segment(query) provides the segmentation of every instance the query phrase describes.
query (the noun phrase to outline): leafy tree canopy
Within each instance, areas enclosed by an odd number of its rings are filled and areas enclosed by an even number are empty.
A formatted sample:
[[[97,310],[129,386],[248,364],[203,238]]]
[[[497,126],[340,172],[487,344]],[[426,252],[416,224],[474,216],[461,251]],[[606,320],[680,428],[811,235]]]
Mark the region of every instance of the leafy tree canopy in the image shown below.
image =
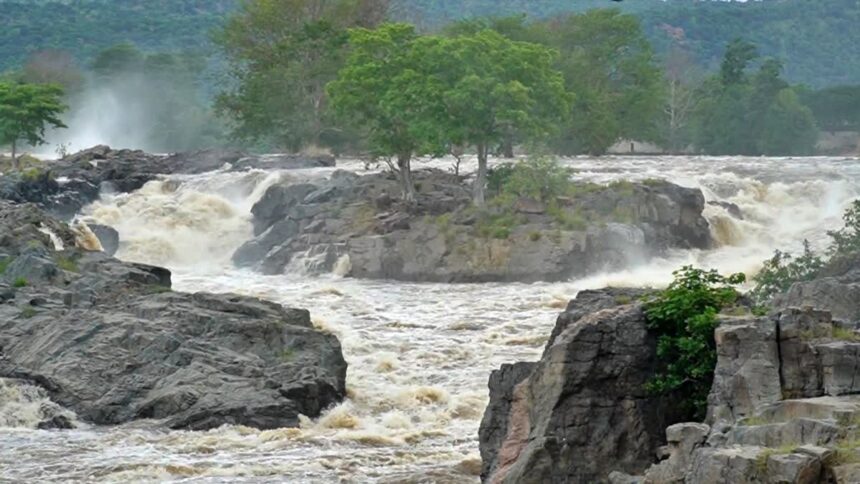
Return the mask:
[[[33,146],[43,144],[46,128],[51,126],[59,128],[65,127],[59,117],[66,108],[62,101],[63,90],[60,86],[49,84],[22,84],[11,82],[2,82],[0,86],[0,144],[11,144],[13,164],[17,163],[16,151],[17,143],[23,140]]]

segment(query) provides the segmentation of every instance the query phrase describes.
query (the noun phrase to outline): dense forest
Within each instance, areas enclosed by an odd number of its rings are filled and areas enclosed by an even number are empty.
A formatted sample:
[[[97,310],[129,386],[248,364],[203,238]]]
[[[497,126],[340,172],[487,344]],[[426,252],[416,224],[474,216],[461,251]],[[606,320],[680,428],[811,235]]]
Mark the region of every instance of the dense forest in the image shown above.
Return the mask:
[[[560,13],[612,6],[639,16],[646,34],[658,53],[664,53],[670,41],[681,37],[690,46],[696,59],[705,66],[714,67],[719,63],[725,44],[740,35],[757,46],[763,56],[781,58],[785,63],[785,76],[789,81],[819,87],[856,83],[860,76],[860,8],[859,0],[768,0],[756,2],[740,2],[676,0],[640,0],[620,2],[605,0],[394,0],[389,15],[397,20],[406,20],[426,30],[439,28],[462,17],[497,16],[525,13],[536,18],[546,18]],[[128,41],[147,51],[178,51],[193,48],[208,50],[211,29],[222,24],[228,13],[235,10],[238,0],[0,0],[0,71],[21,65],[30,52],[47,48],[70,50],[79,61],[88,59],[104,48]]]

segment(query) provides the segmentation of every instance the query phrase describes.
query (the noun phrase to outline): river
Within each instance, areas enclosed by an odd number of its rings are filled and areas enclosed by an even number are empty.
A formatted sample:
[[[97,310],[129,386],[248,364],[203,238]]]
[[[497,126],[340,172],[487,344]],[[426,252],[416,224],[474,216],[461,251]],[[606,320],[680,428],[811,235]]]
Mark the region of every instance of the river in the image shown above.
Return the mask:
[[[843,209],[860,194],[860,160],[840,158],[798,158],[619,157],[598,159],[580,158],[566,160],[578,177],[601,183],[624,179],[663,178],[682,185],[701,188],[708,200],[738,204],[745,220],[733,219],[723,207],[709,205],[705,212],[720,247],[710,251],[678,251],[629,269],[561,283],[513,284],[417,284],[305,275],[301,261],[292,264],[284,276],[264,276],[230,267],[230,253],[252,235],[250,209],[268,187],[282,179],[305,180],[328,176],[332,169],[237,173],[221,172],[156,180],[133,194],[107,194],[83,211],[82,217],[115,226],[123,241],[118,258],[163,265],[174,271],[174,288],[181,291],[237,292],[311,310],[315,326],[339,336],[349,365],[347,400],[297,429],[262,431],[241,427],[226,427],[206,432],[168,431],[153,420],[109,428],[84,425],[73,431],[33,430],[37,407],[51,404],[38,389],[10,386],[0,380],[0,482],[121,482],[460,483],[477,482],[480,469],[477,431],[486,402],[488,374],[504,362],[538,359],[558,313],[579,290],[610,285],[660,286],[671,279],[671,272],[686,263],[753,274],[774,249],[798,250],[805,238],[816,248],[827,245],[826,230],[840,227]],[[451,160],[423,160],[416,167],[448,168]],[[345,161],[338,168],[364,172],[361,162]]]

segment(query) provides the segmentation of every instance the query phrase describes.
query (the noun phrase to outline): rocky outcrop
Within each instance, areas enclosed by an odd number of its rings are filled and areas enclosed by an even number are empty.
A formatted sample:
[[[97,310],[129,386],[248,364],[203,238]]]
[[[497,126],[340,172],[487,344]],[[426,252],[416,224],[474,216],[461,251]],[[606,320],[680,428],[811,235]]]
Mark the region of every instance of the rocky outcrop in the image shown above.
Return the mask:
[[[0,178],[0,199],[22,203],[27,202],[36,203],[53,214],[67,220],[75,216],[83,206],[97,199],[102,190],[128,192],[136,190],[161,175],[202,173],[216,170],[287,169],[334,166],[335,159],[328,155],[315,156],[295,155],[250,155],[234,150],[206,150],[168,155],[155,155],[136,150],[115,150],[103,144],[68,156],[60,160],[47,162],[41,167],[32,168],[21,173],[8,173]]]
[[[265,428],[297,426],[299,415],[318,416],[322,410],[344,398],[346,365],[337,338],[314,329],[306,310],[286,308],[261,300],[233,295],[187,294],[170,291],[170,272],[162,268],[121,262],[100,252],[87,252],[75,247],[76,233],[63,223],[47,216],[33,205],[0,204],[0,376],[41,386],[54,402],[74,411],[79,418],[98,424],[116,424],[142,418],[162,419],[172,428],[207,429],[230,423]]]
[[[705,201],[700,191],[662,182],[613,184],[609,187],[583,184],[574,189],[575,196],[558,198],[551,207],[524,197],[508,207],[493,203],[484,211],[471,207],[469,187],[462,179],[446,172],[429,170],[414,173],[419,199],[414,205],[397,202],[398,184],[393,175],[385,173],[362,176],[337,171],[328,182],[272,185],[253,209],[256,237],[237,251],[233,260],[240,267],[252,267],[267,274],[281,274],[290,263],[316,271],[339,270],[357,278],[381,278],[411,281],[463,282],[561,280],[574,276],[640,263],[670,248],[705,248],[711,244],[708,222],[702,216]]]
[[[781,308],[810,305],[831,312],[834,318],[849,321],[860,321],[860,252],[856,253],[839,255],[828,262],[816,279],[793,284],[787,292],[776,296],[771,304],[775,307]]]
[[[653,463],[658,448],[662,445],[664,429],[675,421],[672,400],[649,395],[644,388],[656,365],[656,340],[647,330],[638,291],[618,289],[582,292],[558,319],[551,339],[540,362],[504,366],[490,377],[490,402],[480,427],[480,440],[483,463],[482,478],[487,483],[578,483],[607,482],[610,472],[640,473]]]
[[[840,483],[857,482],[855,464],[860,454],[860,388],[855,382],[860,380],[860,325],[833,320],[829,312],[806,307],[785,309],[766,317],[728,317],[722,319],[715,335],[718,357],[714,381],[708,400],[707,424],[680,424],[667,429],[667,459],[650,467],[638,481],[646,483]]]
[[[860,316],[851,309],[854,300],[844,294],[860,280],[860,256],[854,255],[833,260],[822,272],[822,279],[801,283],[779,299],[784,305],[765,317],[720,315],[715,337],[717,359],[705,422],[677,422],[673,399],[660,400],[643,392],[643,384],[651,377],[655,362],[655,344],[646,328],[637,291],[616,289],[582,292],[559,317],[542,358],[539,362],[505,365],[490,377],[490,402],[481,425],[480,436],[484,482],[517,483],[543,482],[636,484],[857,483],[860,472]],[[790,306],[792,296],[816,305]]]

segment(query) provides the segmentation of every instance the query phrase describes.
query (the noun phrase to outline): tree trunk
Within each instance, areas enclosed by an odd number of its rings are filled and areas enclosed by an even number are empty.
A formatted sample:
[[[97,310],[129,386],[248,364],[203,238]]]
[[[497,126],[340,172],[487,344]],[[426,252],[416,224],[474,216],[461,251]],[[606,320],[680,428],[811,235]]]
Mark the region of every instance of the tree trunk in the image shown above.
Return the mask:
[[[411,154],[400,154],[397,159],[398,169],[398,176],[400,181],[402,197],[404,201],[411,203],[416,201],[416,193],[411,172]]]
[[[479,144],[477,147],[478,151],[478,169],[473,188],[473,201],[476,206],[483,206],[485,203],[485,184],[486,180],[488,151],[487,145],[483,144]]]
[[[14,170],[18,170],[20,169],[16,155],[16,142],[17,141],[13,140],[11,145],[12,151],[11,155],[12,161],[12,166]]]
[[[514,148],[513,143],[509,138],[503,142],[502,149],[502,153],[504,158],[510,159],[514,158]]]

